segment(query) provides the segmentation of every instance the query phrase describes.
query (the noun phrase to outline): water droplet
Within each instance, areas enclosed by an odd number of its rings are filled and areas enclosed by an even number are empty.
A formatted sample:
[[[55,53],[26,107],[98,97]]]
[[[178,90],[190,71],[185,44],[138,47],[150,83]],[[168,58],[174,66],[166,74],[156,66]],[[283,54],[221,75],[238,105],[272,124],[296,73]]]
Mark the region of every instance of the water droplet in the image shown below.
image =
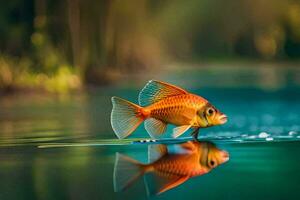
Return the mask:
[[[269,134],[265,132],[261,132],[258,136],[260,138],[266,138],[270,135]]]
[[[267,136],[266,141],[272,141],[275,140],[271,137],[268,137]]]
[[[288,135],[293,136],[291,135],[296,135],[298,133],[294,131],[289,131]]]

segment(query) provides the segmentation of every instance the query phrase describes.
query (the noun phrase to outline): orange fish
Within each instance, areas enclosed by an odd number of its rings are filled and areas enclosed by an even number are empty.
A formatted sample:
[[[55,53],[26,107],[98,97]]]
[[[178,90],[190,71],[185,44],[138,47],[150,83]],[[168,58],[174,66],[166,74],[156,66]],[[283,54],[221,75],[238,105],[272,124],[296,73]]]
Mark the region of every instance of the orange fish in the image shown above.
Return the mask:
[[[166,131],[168,123],[178,126],[172,130],[173,132],[172,136],[175,138],[181,135],[190,128],[194,128],[193,136],[197,139],[199,128],[208,127],[223,124],[227,122],[227,116],[219,111],[204,98],[194,94],[192,94],[180,88],[170,84],[159,81],[151,80],[146,85],[139,94],[139,102],[140,106],[120,98],[116,97],[112,97],[113,108],[111,114],[111,123],[114,131],[118,138],[124,138],[128,136],[145,120],[145,128],[152,138],[160,138]]]
[[[127,156],[117,153],[116,158],[114,172],[114,189],[116,192],[125,190],[137,180],[141,176],[145,175],[145,182],[148,195],[159,194],[175,187],[186,181],[190,178],[208,173],[214,168],[223,163],[229,161],[229,154],[225,151],[218,149],[214,144],[210,142],[189,141],[181,144],[171,145],[150,145],[148,150],[149,160],[149,164],[143,164]]]

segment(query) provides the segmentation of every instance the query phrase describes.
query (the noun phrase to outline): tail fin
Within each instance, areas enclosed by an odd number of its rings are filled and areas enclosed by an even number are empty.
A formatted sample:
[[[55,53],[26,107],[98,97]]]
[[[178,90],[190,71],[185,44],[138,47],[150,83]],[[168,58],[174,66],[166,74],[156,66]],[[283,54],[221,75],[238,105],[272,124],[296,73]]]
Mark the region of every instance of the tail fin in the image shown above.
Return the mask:
[[[126,137],[130,135],[144,120],[141,116],[139,112],[139,110],[141,107],[137,105],[123,99],[116,97],[112,97],[112,101],[113,107],[111,114],[111,124],[114,131],[118,138],[121,139]]]
[[[133,159],[124,155],[117,153],[116,154],[116,158],[115,162],[113,179],[114,187],[114,191],[116,192],[123,191],[126,189],[135,182],[138,178],[144,174],[144,169],[143,167],[144,165]]]

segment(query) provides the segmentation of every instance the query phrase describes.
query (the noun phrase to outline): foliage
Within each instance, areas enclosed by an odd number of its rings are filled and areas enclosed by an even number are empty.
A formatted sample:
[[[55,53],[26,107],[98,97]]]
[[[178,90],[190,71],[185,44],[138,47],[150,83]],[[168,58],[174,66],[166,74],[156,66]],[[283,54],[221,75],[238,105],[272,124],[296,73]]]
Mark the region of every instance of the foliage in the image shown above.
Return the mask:
[[[259,60],[285,60],[298,59],[300,55],[300,2],[292,0],[285,1],[275,0],[262,1],[258,0],[225,1],[213,0],[192,0],[187,2],[179,0],[166,1],[148,0],[130,0],[126,1],[118,0],[85,1],[81,0],[30,0],[25,2],[18,0],[13,0],[1,5],[0,10],[0,39],[1,61],[0,68],[1,88],[28,87],[40,87],[52,91],[64,91],[75,88],[80,88],[83,83],[101,84],[114,81],[116,76],[108,76],[112,73],[115,74],[137,70],[146,70],[150,68],[159,68],[166,62],[185,61],[226,58],[243,58]]]

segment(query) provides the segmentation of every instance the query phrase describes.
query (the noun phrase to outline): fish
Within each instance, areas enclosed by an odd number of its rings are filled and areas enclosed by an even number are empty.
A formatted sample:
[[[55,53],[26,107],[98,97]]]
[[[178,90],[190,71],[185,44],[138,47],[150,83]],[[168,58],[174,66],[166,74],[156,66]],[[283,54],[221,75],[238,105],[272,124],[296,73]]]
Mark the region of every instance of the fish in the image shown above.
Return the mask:
[[[215,143],[209,142],[202,142],[195,140],[183,143],[170,145],[158,144],[153,144],[148,146],[148,160],[149,164],[144,164],[125,155],[117,153],[115,162],[113,180],[115,192],[121,192],[127,189],[142,176],[144,176],[144,181],[148,195],[151,196],[160,194],[180,185],[191,178],[203,175],[210,172],[210,171],[229,160],[229,153],[216,147]]]
[[[151,138],[158,139],[163,136],[167,129],[167,125],[172,124],[176,126],[173,130],[172,137],[177,138],[191,128],[195,129],[191,134],[196,138],[198,137],[199,129],[223,124],[227,122],[227,116],[221,112],[203,97],[190,93],[183,89],[168,83],[156,80],[150,80],[141,91],[139,94],[139,105],[133,103],[119,97],[113,96],[111,100],[113,106],[111,114],[111,122],[112,128],[117,137],[121,139],[128,137],[143,122],[145,122],[145,128]]]

